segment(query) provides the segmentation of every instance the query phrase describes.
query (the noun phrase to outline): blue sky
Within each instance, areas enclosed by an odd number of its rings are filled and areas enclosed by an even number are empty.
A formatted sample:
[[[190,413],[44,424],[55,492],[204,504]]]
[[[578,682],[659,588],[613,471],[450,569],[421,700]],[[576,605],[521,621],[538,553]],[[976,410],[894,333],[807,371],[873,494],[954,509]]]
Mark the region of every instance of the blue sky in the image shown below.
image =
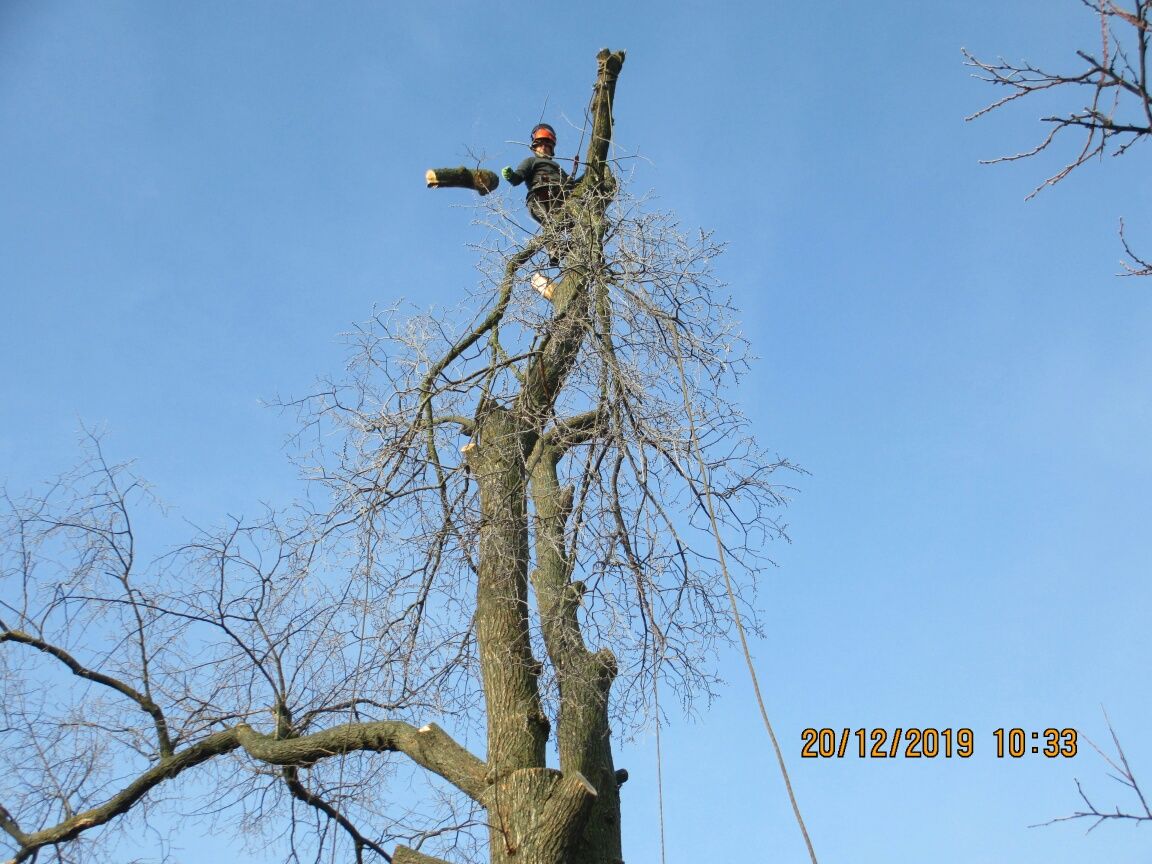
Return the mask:
[[[80,426],[101,427],[113,458],[132,458],[179,517],[201,525],[300,494],[281,445],[294,422],[263,403],[308,392],[316,377],[340,372],[348,351],[338,334],[396,299],[451,305],[480,280],[469,246],[480,238],[464,193],[424,189],[423,170],[480,157],[494,170],[526,155],[514,145],[543,114],[560,130],[559,155],[571,157],[601,46],[629,51],[617,94],[616,143],[635,165],[634,188],[730,244],[719,264],[760,361],[740,397],[760,439],[805,468],[763,597],[767,635],[753,646],[768,701],[821,862],[1055,863],[1147,861],[1146,833],[1125,825],[1028,827],[1076,809],[1075,777],[1103,803],[1129,803],[1089,748],[1073,760],[995,759],[993,728],[1075,727],[1103,743],[1105,705],[1139,774],[1152,771],[1152,698],[1140,671],[1149,653],[1152,449],[1152,282],[1119,278],[1118,218],[1151,249],[1147,147],[1084,168],[1027,204],[1024,195],[1073,155],[1074,141],[1034,161],[987,167],[978,160],[1031,148],[1053,103],[1025,104],[969,125],[962,119],[997,95],[969,77],[960,49],[1071,70],[1076,47],[1094,47],[1097,23],[1077,0],[915,3],[444,4],[439,10],[378,2],[69,2],[1,0],[0,14],[0,342],[0,478],[22,489],[77,462]],[[737,656],[723,658],[723,699],[663,730],[666,860],[807,860]],[[799,759],[801,729],[807,727],[972,727],[978,752],[971,760]],[[654,742],[650,735],[618,749],[632,779],[624,789],[626,860],[651,862],[659,854]]]

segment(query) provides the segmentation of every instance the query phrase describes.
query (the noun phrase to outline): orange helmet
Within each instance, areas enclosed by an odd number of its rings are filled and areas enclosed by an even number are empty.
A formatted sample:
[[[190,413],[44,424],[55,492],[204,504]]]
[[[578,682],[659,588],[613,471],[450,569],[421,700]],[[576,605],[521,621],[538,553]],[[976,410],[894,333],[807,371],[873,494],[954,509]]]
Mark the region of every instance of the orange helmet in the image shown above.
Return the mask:
[[[533,148],[540,143],[549,143],[554,149],[557,141],[555,130],[548,124],[542,123],[535,126],[531,133],[531,139]]]

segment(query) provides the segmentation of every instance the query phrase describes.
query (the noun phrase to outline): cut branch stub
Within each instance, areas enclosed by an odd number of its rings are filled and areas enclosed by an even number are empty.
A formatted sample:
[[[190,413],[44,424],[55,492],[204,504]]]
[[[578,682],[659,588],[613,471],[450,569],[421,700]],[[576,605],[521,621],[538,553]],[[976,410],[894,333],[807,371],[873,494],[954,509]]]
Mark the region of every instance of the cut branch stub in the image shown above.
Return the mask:
[[[483,802],[488,810],[489,821],[500,828],[500,843],[503,848],[501,858],[513,858],[523,864],[557,864],[571,860],[571,853],[582,833],[592,806],[597,797],[597,791],[587,779],[578,772],[563,773],[551,768],[519,769],[499,779],[488,791]]]
[[[612,136],[613,110],[616,82],[625,59],[625,52],[603,49],[597,54],[598,74],[590,109],[593,127],[585,158],[585,162],[590,173],[598,177],[602,174]]]
[[[462,166],[451,168],[434,168],[427,171],[425,176],[427,188],[461,188],[472,189],[478,192],[481,196],[486,195],[498,187],[500,180],[497,174],[489,170],[477,168],[473,169]]]

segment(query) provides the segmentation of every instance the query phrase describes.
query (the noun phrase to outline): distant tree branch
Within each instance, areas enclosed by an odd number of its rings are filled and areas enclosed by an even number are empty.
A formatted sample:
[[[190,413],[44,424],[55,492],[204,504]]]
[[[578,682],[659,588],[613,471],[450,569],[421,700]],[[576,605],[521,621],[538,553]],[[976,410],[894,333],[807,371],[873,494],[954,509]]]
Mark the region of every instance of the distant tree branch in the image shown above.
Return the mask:
[[[1122,262],[1125,269],[1127,271],[1125,275],[1144,276],[1148,276],[1152,275],[1152,262],[1137,255],[1129,245],[1125,232],[1124,220],[1120,220],[1119,234],[1125,251],[1131,263],[1126,262]]]
[[[1075,156],[1030,192],[1029,200],[1046,187],[1054,186],[1086,162],[1106,154],[1122,156],[1136,143],[1152,136],[1152,84],[1149,77],[1148,62],[1151,0],[1134,0],[1132,12],[1121,9],[1116,0],[1080,0],[1100,18],[1100,51],[1095,53],[1079,50],[1075,54],[1087,67],[1076,74],[1054,73],[1028,63],[1012,63],[1001,58],[994,62],[984,62],[963,49],[967,65],[979,70],[976,77],[1009,92],[965,119],[974,120],[1022,98],[1053,89],[1087,91],[1087,103],[1084,108],[1041,118],[1052,127],[1043,140],[1031,150],[987,160],[984,164],[1015,161],[1032,157],[1048,150],[1062,131],[1073,130],[1084,134]],[[1122,241],[1130,262],[1124,264],[1126,275],[1152,275],[1147,262],[1135,255],[1122,236]],[[1118,21],[1123,29],[1113,27]]]
[[[1075,782],[1079,796],[1085,805],[1085,809],[1076,811],[1070,815],[1053,819],[1040,825],[1048,825],[1064,822],[1091,819],[1090,832],[1104,822],[1109,821],[1152,822],[1152,809],[1132,769],[1114,728],[1105,711],[1105,718],[1115,751],[1115,756],[1109,754],[1085,736],[1078,736],[1087,742],[1105,762],[1114,773],[1110,774],[1113,779],[1134,793],[1139,803],[1138,809],[1125,811],[1116,806],[1111,809],[1100,809],[1089,797],[1078,778]]]
[[[369,849],[391,864],[393,858],[378,844],[365,837],[346,816],[322,797],[308,790],[299,779],[299,771],[295,766],[284,767],[282,774],[287,787],[294,798],[311,807],[338,825],[352,840],[356,860],[356,864],[363,864],[363,849]]]

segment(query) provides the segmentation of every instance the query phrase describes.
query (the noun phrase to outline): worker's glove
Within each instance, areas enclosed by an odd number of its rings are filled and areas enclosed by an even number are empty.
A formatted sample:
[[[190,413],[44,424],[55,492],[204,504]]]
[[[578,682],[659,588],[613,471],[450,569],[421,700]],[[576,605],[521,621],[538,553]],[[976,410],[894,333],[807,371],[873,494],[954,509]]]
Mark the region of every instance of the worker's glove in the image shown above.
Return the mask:
[[[509,166],[505,166],[501,171],[501,175],[507,182],[512,182],[513,178],[513,169]]]

